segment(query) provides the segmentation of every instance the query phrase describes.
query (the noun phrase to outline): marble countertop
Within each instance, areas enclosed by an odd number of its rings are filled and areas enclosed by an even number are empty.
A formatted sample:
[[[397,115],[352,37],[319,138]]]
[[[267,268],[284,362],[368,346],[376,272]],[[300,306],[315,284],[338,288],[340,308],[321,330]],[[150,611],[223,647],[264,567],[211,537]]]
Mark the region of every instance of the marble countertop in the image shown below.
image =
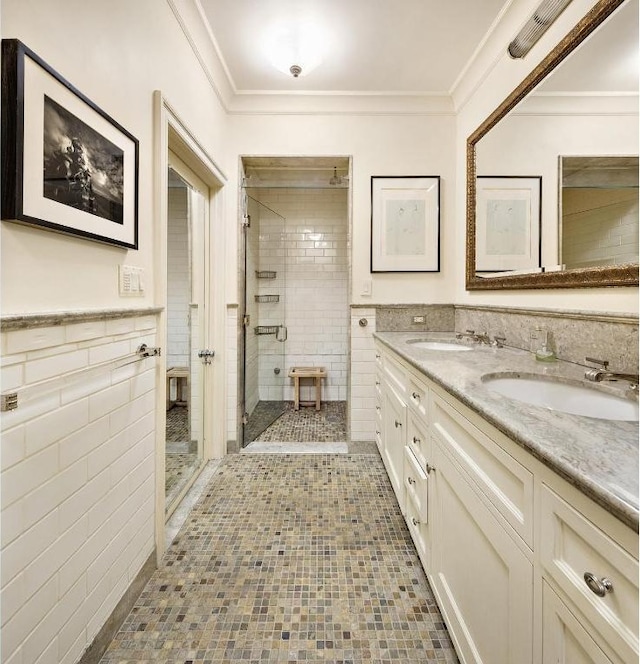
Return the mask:
[[[424,350],[406,342],[414,339],[454,340],[454,333],[378,332],[373,336],[494,426],[622,521],[637,531],[639,522],[639,476],[638,471],[639,431],[638,422],[611,421],[562,413],[510,399],[488,389],[481,379],[482,374],[510,372],[553,376],[561,380],[583,380],[585,367],[566,362],[538,362],[532,353],[507,347],[497,348],[481,344],[461,342],[473,346],[474,351],[465,352]],[[624,389],[599,384],[597,389],[620,395],[626,394]]]

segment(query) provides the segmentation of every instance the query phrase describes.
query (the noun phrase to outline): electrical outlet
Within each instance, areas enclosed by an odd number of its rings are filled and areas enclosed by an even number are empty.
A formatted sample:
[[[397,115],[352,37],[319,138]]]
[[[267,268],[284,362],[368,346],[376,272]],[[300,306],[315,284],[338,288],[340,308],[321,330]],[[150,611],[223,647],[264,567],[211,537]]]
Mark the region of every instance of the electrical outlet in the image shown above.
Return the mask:
[[[417,316],[413,316],[412,321],[415,324],[425,323],[425,316],[423,315],[419,315]]]

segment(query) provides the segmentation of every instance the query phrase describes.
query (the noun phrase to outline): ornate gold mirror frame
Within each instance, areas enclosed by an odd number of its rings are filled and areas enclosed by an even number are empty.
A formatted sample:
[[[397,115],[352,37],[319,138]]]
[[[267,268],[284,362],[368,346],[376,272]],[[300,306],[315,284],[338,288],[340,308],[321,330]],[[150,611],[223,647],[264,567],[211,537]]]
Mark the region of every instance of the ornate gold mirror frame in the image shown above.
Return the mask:
[[[476,276],[476,144],[594,31],[624,0],[600,0],[589,12],[540,63],[529,75],[496,109],[467,140],[467,180],[466,217],[467,221],[466,246],[466,290],[564,288],[575,288],[613,286],[637,286],[639,282],[639,265],[635,264],[578,269],[530,274],[515,274],[485,278]]]

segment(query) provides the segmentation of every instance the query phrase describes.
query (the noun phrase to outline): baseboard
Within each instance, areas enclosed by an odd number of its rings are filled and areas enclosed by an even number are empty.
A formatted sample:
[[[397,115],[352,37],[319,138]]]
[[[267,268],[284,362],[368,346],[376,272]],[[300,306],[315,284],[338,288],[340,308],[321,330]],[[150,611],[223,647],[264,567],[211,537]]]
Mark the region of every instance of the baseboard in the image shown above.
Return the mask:
[[[155,547],[152,552],[135,578],[130,585],[121,599],[116,606],[113,611],[80,659],[78,664],[98,664],[126,618],[132,609],[136,601],[155,570],[157,569],[156,552]]]

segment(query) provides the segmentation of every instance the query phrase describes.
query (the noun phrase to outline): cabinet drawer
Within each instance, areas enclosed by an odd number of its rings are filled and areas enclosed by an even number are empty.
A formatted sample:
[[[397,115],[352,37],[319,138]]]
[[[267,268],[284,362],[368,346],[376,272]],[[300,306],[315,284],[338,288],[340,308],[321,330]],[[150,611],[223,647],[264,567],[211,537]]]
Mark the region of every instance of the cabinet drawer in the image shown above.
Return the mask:
[[[407,387],[408,393],[408,397],[407,399],[409,407],[413,409],[419,416],[423,417],[426,425],[428,416],[429,394],[429,390],[426,384],[417,377],[412,374],[409,374]]]
[[[406,502],[412,501],[420,521],[426,523],[428,519],[428,477],[419,464],[411,449],[405,446],[404,465],[404,482],[406,494]]]
[[[432,392],[431,407],[432,431],[444,445],[445,448],[470,476],[497,511],[526,543],[529,547],[533,548],[533,474],[444,400]]]
[[[431,443],[427,426],[423,423],[421,418],[417,417],[410,409],[407,414],[407,444],[415,456],[419,465],[423,470],[427,470],[427,464],[430,460],[431,452]]]
[[[638,662],[638,562],[588,519],[544,484],[541,491],[541,538],[540,555],[545,575],[554,581],[592,625],[621,657],[626,662]],[[610,581],[612,589],[601,597],[588,587],[584,576],[587,572],[595,576],[596,583],[606,579]]]

